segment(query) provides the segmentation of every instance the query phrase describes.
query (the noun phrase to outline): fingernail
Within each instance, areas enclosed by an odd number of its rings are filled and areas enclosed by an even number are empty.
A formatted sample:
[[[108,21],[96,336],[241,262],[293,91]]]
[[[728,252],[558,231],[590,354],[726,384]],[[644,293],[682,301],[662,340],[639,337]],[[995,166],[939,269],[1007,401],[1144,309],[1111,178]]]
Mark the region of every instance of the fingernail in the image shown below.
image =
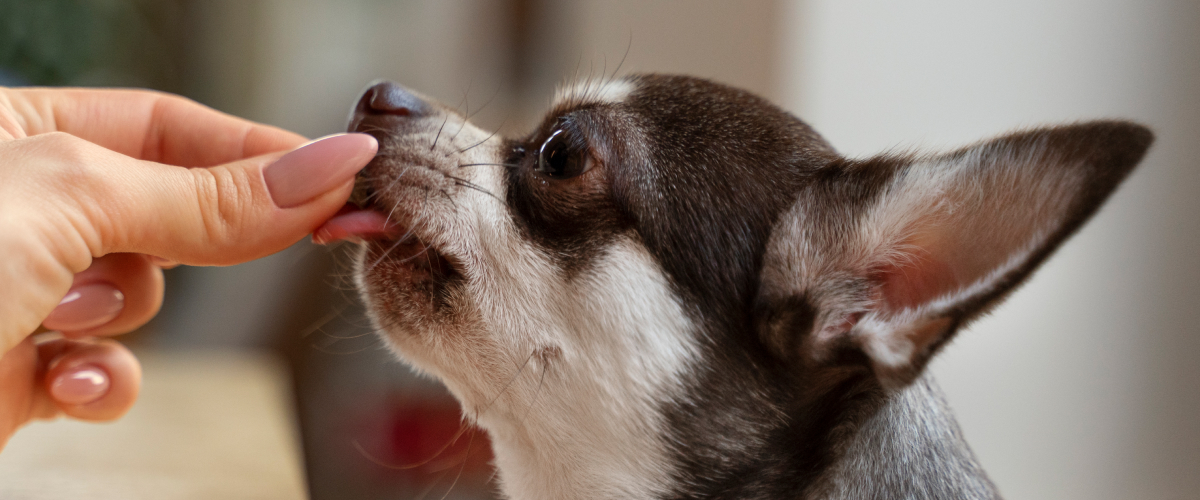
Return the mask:
[[[106,283],[95,283],[79,286],[71,289],[56,308],[51,312],[43,322],[44,327],[51,330],[68,331],[80,331],[104,325],[118,316],[123,309],[124,297],[121,291]]]
[[[323,193],[348,181],[374,157],[378,147],[376,139],[368,134],[351,133],[333,135],[312,142],[288,153],[264,170],[264,175],[268,190],[277,207],[287,208],[299,205]]]
[[[52,383],[49,389],[51,396],[56,400],[63,403],[73,405],[80,405],[90,403],[100,399],[108,392],[110,385],[108,374],[102,369],[93,365],[85,365],[80,367],[74,368],[59,375]]]

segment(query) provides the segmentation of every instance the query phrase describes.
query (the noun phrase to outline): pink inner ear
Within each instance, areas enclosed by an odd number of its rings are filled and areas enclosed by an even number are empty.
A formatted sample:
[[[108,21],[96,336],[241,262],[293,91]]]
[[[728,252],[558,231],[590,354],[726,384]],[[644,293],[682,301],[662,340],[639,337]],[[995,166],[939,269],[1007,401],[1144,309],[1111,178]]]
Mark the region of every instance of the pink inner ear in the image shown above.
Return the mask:
[[[967,284],[964,277],[944,259],[950,255],[935,242],[933,238],[913,238],[901,247],[907,250],[905,258],[898,262],[890,262],[879,267],[873,274],[880,286],[880,293],[884,310],[892,311],[915,308],[959,289]]]

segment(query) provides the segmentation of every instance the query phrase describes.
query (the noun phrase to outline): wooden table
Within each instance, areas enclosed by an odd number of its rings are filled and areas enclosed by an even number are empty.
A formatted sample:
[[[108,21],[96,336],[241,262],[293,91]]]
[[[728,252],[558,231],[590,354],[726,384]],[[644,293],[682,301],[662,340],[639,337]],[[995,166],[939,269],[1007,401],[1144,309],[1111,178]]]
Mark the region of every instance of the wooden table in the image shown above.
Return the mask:
[[[270,356],[236,351],[138,352],[145,371],[142,396],[131,412],[117,423],[91,424],[65,420],[33,423],[16,434],[0,456],[0,500],[81,499],[98,500],[183,499],[307,499],[288,379],[280,363]]]

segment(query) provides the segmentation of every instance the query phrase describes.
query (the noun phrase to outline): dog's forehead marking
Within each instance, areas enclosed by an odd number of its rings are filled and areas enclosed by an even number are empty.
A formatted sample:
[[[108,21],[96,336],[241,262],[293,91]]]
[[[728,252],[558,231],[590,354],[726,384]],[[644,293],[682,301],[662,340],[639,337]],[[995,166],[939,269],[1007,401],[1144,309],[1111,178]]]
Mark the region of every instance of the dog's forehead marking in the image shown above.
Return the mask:
[[[637,87],[631,80],[623,79],[588,80],[577,82],[560,87],[556,92],[552,108],[559,108],[565,105],[604,104],[622,104]]]

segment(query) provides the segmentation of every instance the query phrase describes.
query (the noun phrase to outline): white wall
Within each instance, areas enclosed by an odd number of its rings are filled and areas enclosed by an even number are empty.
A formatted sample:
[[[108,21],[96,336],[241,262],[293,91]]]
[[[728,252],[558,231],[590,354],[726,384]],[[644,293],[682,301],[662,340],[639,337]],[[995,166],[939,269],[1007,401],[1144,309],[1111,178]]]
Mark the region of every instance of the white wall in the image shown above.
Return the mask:
[[[1140,168],[1101,212],[1000,309],[961,333],[933,366],[980,460],[1007,497],[1027,499],[1196,498],[1200,493],[1200,320],[1200,264],[1196,250],[1200,235],[1200,136],[1200,3],[1188,0],[1041,0],[979,1],[792,0],[784,17],[783,101],[848,156],[865,156],[897,146],[953,147],[1017,127],[1101,117],[1126,117],[1151,125],[1159,140]]]
[[[682,73],[718,80],[770,96],[775,90],[778,53],[774,25],[780,10],[778,0],[741,0],[737,2],[717,0],[574,0],[553,3],[558,18],[551,21],[545,40],[536,48],[544,76],[539,74],[544,81],[559,83],[577,75],[582,78],[592,74],[598,75],[606,69],[610,74],[623,57],[621,75],[633,72]],[[549,89],[537,89],[549,96]],[[544,95],[540,101],[549,102]]]

